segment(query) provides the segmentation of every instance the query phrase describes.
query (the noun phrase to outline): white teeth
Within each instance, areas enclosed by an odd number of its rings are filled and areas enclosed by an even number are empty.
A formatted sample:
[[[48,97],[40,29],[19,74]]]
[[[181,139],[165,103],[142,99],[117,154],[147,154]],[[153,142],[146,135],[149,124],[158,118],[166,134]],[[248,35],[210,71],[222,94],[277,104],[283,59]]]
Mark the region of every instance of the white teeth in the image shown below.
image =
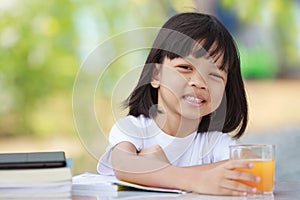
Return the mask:
[[[191,102],[200,103],[204,100],[200,99],[190,96],[185,96],[185,100],[186,99]]]

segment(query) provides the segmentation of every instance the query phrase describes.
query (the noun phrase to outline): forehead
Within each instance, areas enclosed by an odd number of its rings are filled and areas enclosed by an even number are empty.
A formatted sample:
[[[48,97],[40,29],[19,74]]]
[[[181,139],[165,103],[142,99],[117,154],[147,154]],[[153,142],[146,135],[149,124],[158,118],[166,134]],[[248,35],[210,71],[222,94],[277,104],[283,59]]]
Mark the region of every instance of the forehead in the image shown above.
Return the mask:
[[[207,42],[204,38],[203,40],[199,41],[193,46],[191,54],[192,53],[195,57],[199,57],[204,55],[208,56],[208,55],[212,57],[219,57],[223,56],[225,50],[224,49],[221,44],[217,41],[215,41],[212,43]]]
[[[199,58],[203,58],[214,64],[219,68],[223,70],[227,71],[228,66],[223,67],[224,63],[224,52],[222,48],[221,50],[216,41],[209,47],[209,50],[206,46],[205,42],[207,41],[203,40],[199,42],[193,47],[193,48],[191,53],[187,56],[184,58],[186,59],[190,62],[199,62]]]

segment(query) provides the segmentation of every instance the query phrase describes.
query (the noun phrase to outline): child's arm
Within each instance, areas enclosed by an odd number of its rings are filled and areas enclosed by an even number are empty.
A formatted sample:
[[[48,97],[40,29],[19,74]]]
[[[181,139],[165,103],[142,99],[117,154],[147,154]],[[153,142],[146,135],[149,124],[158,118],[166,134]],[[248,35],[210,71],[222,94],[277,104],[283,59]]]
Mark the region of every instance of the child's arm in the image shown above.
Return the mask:
[[[158,146],[138,152],[132,143],[126,142],[122,142],[114,147],[112,154],[112,164],[114,168],[115,175],[121,180],[154,187],[175,188],[200,193],[222,195],[244,195],[247,193],[255,192],[253,188],[233,180],[236,179],[254,181],[258,178],[248,173],[234,170],[236,168],[247,168],[252,165],[250,163],[243,161],[231,161],[229,160],[211,164],[193,166],[189,167],[177,167],[170,164],[165,155],[162,149]]]

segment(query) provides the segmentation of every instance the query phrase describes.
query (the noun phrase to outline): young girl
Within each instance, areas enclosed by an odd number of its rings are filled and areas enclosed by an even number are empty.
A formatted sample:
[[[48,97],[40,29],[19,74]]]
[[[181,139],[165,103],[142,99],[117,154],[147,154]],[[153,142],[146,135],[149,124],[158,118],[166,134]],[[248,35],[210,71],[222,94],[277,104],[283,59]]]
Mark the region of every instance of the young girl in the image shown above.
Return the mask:
[[[236,168],[251,168],[254,164],[243,161],[235,161],[229,160],[229,145],[236,143],[235,139],[243,135],[247,124],[247,105],[244,87],[241,75],[239,55],[233,38],[223,25],[214,16],[197,13],[183,13],[174,16],[167,21],[159,32],[146,61],[138,83],[128,99],[129,115],[117,121],[111,130],[109,138],[110,146],[100,160],[97,167],[99,174],[114,175],[121,180],[148,186],[168,188],[175,188],[200,193],[220,195],[244,195],[255,192],[256,189],[241,183],[235,180],[244,180],[258,182],[260,178],[248,173],[234,170]]]

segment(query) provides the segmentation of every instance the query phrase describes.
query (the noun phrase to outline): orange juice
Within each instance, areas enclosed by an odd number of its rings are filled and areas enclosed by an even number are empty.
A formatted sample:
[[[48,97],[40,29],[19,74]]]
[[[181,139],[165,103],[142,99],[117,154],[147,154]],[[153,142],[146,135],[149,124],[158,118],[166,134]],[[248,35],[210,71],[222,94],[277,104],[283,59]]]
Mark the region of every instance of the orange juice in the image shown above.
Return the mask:
[[[253,160],[249,161],[254,164],[253,168],[249,169],[243,168],[237,168],[236,170],[244,171],[260,177],[260,182],[253,182],[238,180],[238,181],[246,184],[250,186],[255,187],[257,188],[257,192],[260,193],[270,192],[273,190],[274,182],[274,160]]]

